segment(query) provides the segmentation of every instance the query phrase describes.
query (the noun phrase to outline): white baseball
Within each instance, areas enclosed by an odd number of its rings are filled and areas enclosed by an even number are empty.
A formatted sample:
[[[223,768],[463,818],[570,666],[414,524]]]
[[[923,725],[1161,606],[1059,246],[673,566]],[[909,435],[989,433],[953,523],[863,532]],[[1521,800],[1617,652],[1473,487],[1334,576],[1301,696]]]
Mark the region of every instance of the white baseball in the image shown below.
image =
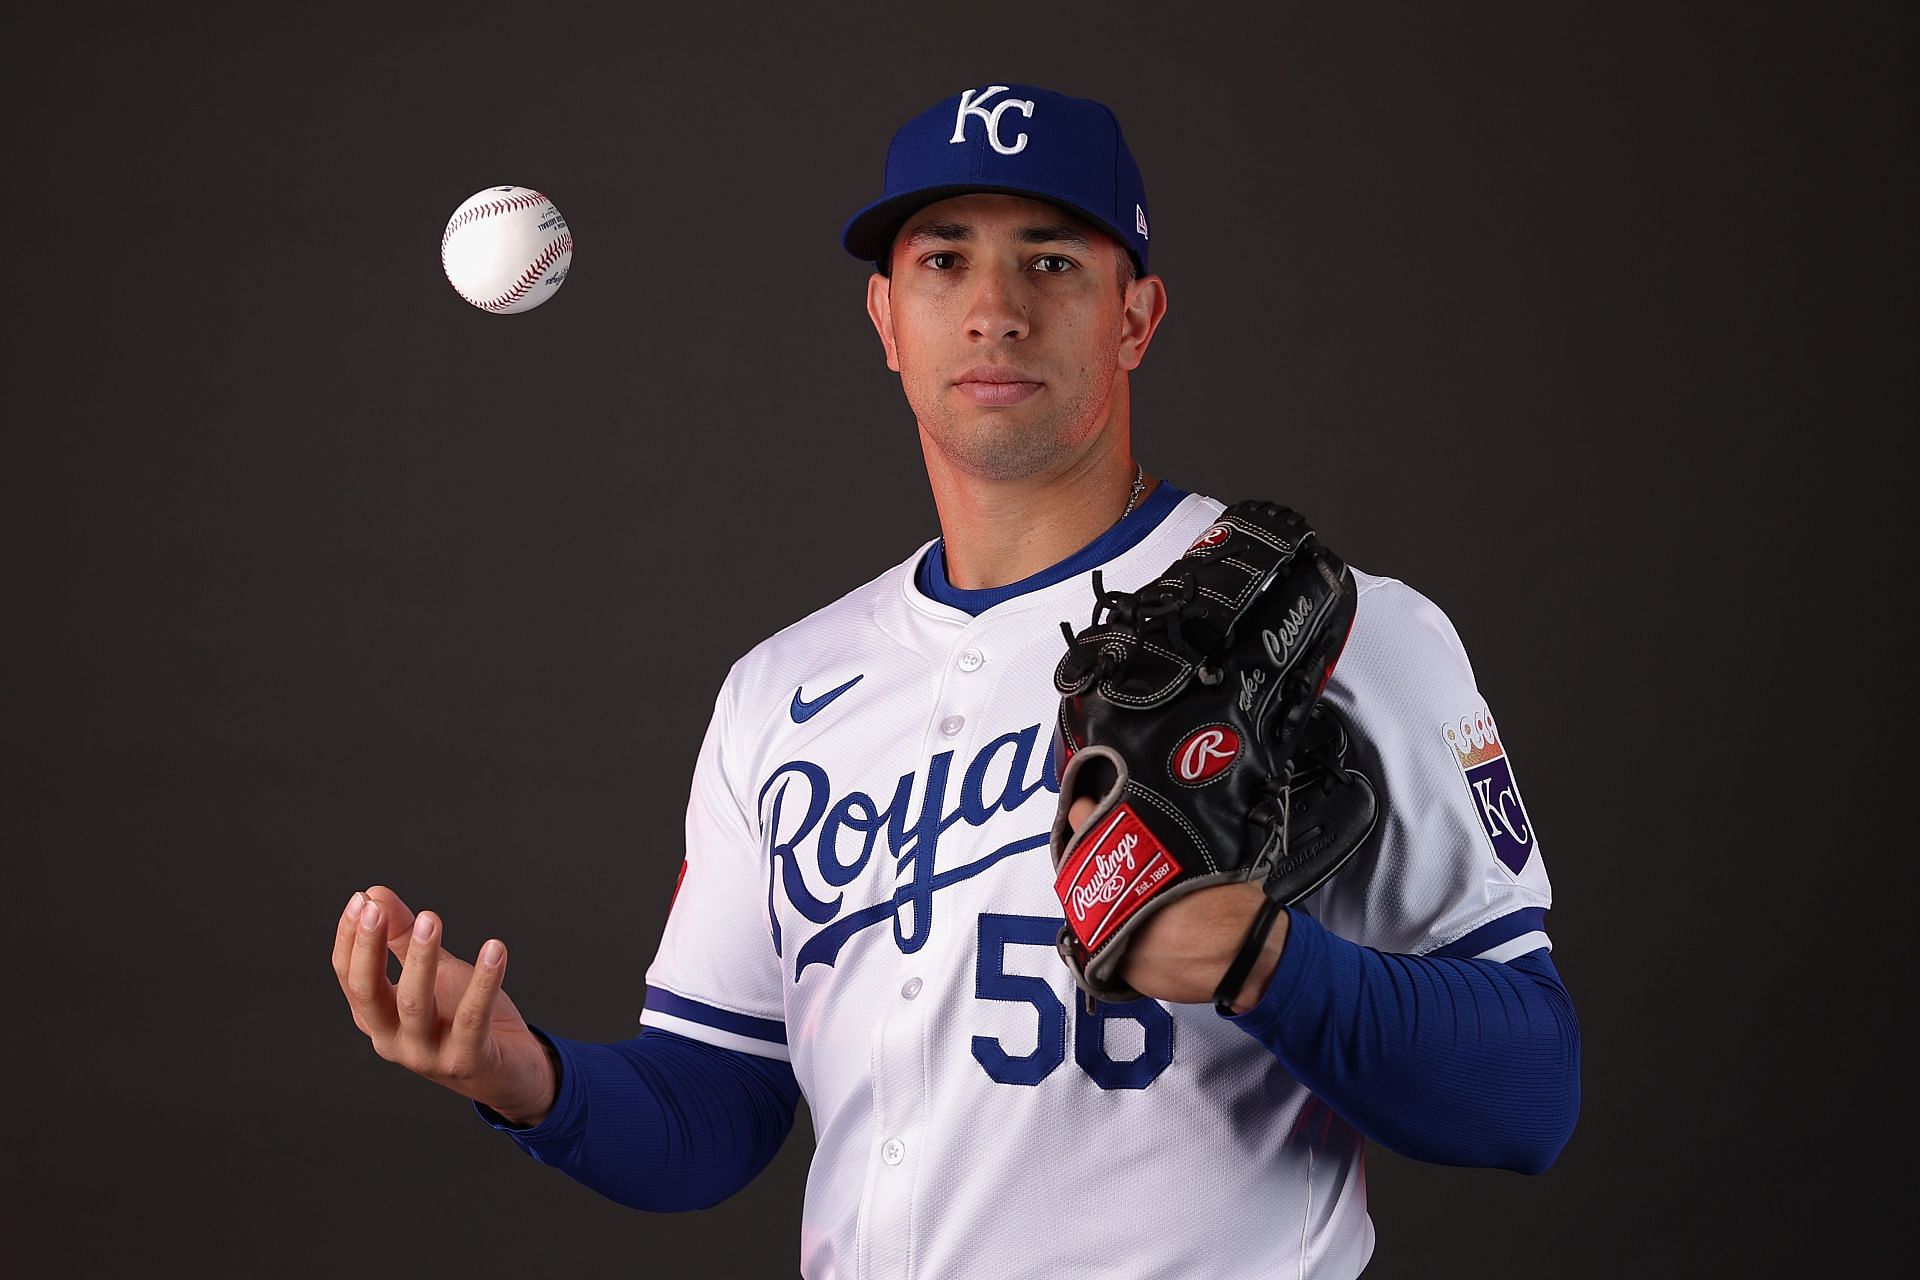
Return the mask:
[[[540,305],[555,293],[568,274],[574,245],[564,217],[543,193],[519,186],[498,186],[479,191],[456,208],[443,235],[441,255],[446,277],[460,296],[475,307],[497,314],[524,312]]]

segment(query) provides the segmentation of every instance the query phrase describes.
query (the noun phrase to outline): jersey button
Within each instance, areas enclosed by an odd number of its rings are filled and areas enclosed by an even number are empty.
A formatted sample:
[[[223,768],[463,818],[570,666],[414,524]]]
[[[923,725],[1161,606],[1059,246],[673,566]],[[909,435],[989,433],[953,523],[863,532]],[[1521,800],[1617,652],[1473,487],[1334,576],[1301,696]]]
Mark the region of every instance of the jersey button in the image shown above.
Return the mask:
[[[897,1137],[885,1143],[882,1150],[882,1160],[890,1166],[898,1166],[904,1159],[904,1145]]]
[[[971,672],[979,669],[985,663],[985,655],[977,649],[969,648],[958,654],[957,666],[964,672]]]
[[[912,977],[901,987],[901,995],[908,1000],[912,1000],[919,994],[923,987],[923,981],[917,977]]]
[[[942,734],[951,737],[959,734],[965,724],[964,717],[957,715],[949,715],[941,721],[939,727]]]

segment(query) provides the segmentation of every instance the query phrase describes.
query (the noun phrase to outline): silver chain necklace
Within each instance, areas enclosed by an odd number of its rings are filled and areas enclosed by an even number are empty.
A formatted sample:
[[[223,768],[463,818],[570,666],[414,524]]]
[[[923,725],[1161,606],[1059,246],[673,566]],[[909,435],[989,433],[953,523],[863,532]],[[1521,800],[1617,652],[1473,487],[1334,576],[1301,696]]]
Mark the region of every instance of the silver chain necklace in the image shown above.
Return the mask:
[[[1144,473],[1142,465],[1136,462],[1136,474],[1133,480],[1129,499],[1125,508],[1122,513],[1121,519],[1132,513],[1143,494],[1145,490]]]

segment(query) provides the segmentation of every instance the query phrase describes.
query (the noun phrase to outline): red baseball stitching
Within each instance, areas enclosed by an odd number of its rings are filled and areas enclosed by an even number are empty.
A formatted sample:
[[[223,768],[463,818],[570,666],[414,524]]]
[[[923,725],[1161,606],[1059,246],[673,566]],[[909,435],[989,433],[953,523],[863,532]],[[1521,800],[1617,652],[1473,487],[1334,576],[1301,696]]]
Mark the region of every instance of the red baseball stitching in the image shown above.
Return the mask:
[[[483,309],[496,312],[505,310],[527,293],[563,253],[570,253],[574,245],[571,235],[565,235],[550,244],[523,272],[518,281],[505,293],[494,299],[475,304]]]
[[[528,208],[548,201],[547,197],[535,190],[518,195],[473,206],[460,212],[451,220],[443,234],[443,249],[453,233],[461,227],[480,218],[494,216],[514,210]]]

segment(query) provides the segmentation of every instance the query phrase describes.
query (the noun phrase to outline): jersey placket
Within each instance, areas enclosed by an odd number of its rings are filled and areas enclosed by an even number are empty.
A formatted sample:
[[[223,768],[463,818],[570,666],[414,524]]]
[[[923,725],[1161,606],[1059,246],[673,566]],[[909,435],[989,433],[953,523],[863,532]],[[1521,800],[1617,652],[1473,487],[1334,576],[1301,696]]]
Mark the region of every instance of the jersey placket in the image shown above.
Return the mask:
[[[924,985],[917,975],[903,977],[893,992],[888,993],[871,1042],[871,1074],[874,1122],[864,1200],[860,1216],[859,1275],[863,1277],[909,1277],[914,1256],[914,1213],[917,1187],[926,1154],[924,1143],[927,1091],[925,1087],[924,1026],[917,999]],[[903,973],[915,966],[902,965]]]
[[[870,1041],[874,1125],[859,1228],[859,1275],[863,1277],[908,1277],[914,1273],[916,1209],[927,1158],[925,1116],[931,1100],[928,1036],[933,1007],[952,994],[928,989],[928,982],[951,970],[932,953],[941,948],[938,931],[933,931],[926,949],[902,955]],[[979,678],[988,661],[981,626],[970,624],[963,627],[942,660],[940,677],[923,734],[923,760],[949,751],[957,762],[970,758],[990,680]]]

